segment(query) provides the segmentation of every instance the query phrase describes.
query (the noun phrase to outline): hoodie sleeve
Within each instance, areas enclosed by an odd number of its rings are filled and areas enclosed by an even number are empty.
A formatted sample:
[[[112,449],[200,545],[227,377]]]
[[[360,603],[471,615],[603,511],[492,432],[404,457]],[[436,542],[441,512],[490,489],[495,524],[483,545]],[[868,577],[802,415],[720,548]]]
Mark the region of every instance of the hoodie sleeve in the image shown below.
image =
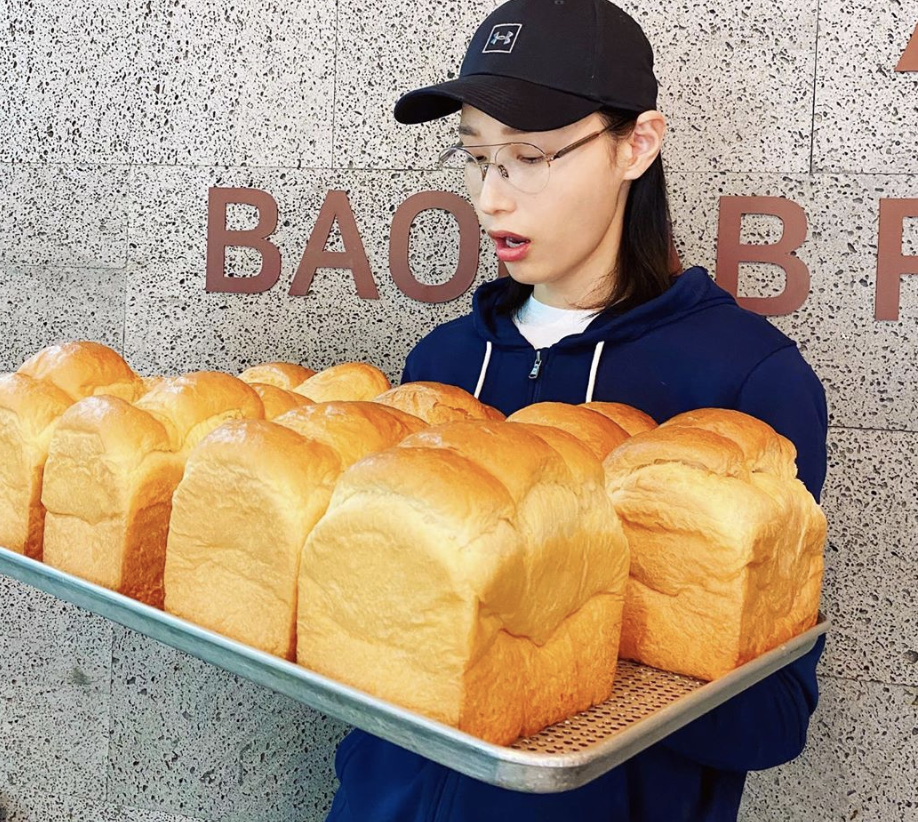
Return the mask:
[[[794,443],[797,451],[798,476],[818,502],[826,473],[827,408],[825,394],[821,383],[795,346],[791,345],[775,352],[758,364],[749,375],[739,392],[736,409],[761,419]]]
[[[744,771],[770,768],[787,762],[799,755],[804,748],[809,720],[818,700],[816,667],[825,643],[823,636],[810,652],[665,739],[662,744],[699,764],[726,770]],[[752,371],[739,392],[736,409],[762,419],[795,444],[798,454],[798,476],[818,501],[826,472],[827,411],[823,387],[795,346],[788,346],[770,355]]]

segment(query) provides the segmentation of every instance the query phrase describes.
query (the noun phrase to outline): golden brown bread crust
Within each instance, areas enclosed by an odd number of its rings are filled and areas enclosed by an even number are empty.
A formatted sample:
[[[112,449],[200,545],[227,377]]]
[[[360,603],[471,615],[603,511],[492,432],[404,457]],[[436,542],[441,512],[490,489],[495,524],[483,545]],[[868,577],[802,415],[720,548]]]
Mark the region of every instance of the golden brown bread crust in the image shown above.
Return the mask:
[[[45,562],[157,607],[162,607],[166,541],[173,493],[181,478],[187,456],[200,440],[226,420],[263,417],[264,407],[256,391],[233,376],[210,372],[200,372],[160,381],[134,405],[110,396],[89,398],[68,409],[55,430],[45,475],[43,502],[48,511],[45,524]]]
[[[555,402],[544,402],[528,406],[519,410],[506,419],[511,422],[522,422],[558,428],[574,435],[590,448],[599,460],[603,460],[609,452],[628,439],[628,433],[608,417],[584,407]]]
[[[173,453],[171,441],[163,425],[147,413],[114,396],[89,397],[72,406],[59,420],[52,438],[44,478],[42,502],[46,509],[44,561],[49,565],[157,607],[162,607],[162,571],[172,493],[181,476],[183,462]]]
[[[614,489],[616,483],[631,475],[635,471],[648,465],[675,463],[699,468],[721,476],[737,477],[748,481],[750,472],[742,450],[731,440],[712,432],[701,429],[695,430],[678,427],[662,427],[633,436],[610,453],[603,462],[608,488]]]
[[[296,595],[300,561],[305,538],[325,510],[341,465],[331,449],[272,422],[248,420],[228,422],[206,437],[191,454],[184,477],[176,490],[165,565],[166,611],[257,648],[291,660],[295,658]]]
[[[294,390],[317,403],[336,401],[369,401],[388,389],[390,385],[387,377],[376,367],[366,363],[350,362],[333,366],[317,373],[298,386]]]
[[[140,377],[141,385],[135,397],[135,402],[143,396],[155,387],[168,378],[162,375],[154,375],[156,376]]]
[[[0,546],[38,560],[42,559],[45,510],[41,503],[42,478],[54,425],[72,403],[71,398],[55,385],[44,380],[37,380],[22,374],[0,374]]]
[[[53,383],[75,401],[94,395],[109,395],[132,401],[142,392],[142,382],[117,352],[101,344],[87,341],[77,341],[51,346],[41,350],[30,358],[18,369],[18,373],[37,379],[44,379]]]
[[[257,383],[269,385],[286,390],[291,391],[316,374],[317,372],[297,364],[284,362],[272,362],[258,365],[246,369],[239,375],[239,379],[250,384]]]
[[[150,414],[164,426],[172,441],[173,450],[187,454],[205,436],[224,422],[235,419],[263,419],[264,407],[256,391],[244,382],[230,375],[217,372],[195,372],[164,380],[155,386],[136,403],[136,407]]]
[[[563,458],[576,484],[583,487],[592,484],[603,485],[604,479],[602,465],[588,446],[572,434],[559,428],[529,423],[514,423],[539,437]]]
[[[666,421],[662,426],[671,427],[684,427],[711,431],[735,442],[743,452],[750,471],[765,471],[789,479],[796,477],[796,449],[789,440],[781,436],[768,424],[742,412],[726,409],[706,408],[683,413]]]
[[[594,401],[580,404],[580,406],[601,414],[617,424],[631,436],[636,434],[655,429],[658,425],[652,417],[636,408],[622,403]]]
[[[375,397],[376,402],[408,412],[424,420],[431,425],[467,420],[503,420],[504,416],[501,412],[482,403],[471,394],[460,388],[440,383],[419,381],[400,385]]]
[[[318,403],[295,409],[278,417],[274,421],[309,439],[321,442],[334,450],[345,468],[369,454],[392,447],[409,435],[426,426],[421,420],[375,403],[354,401]]]
[[[824,515],[800,481],[788,476],[787,451],[763,422],[750,423],[741,416],[702,413],[695,417],[704,427],[690,427],[694,417],[681,414],[676,423],[635,436],[610,454],[604,463],[608,491],[628,535],[632,559],[621,641],[621,655],[649,665],[705,679],[715,679],[812,626],[818,611],[826,523]]]
[[[542,439],[533,426],[500,422],[458,422],[429,428],[402,441],[398,447],[364,458],[342,474],[328,510],[308,538],[301,567],[298,630],[298,661],[305,666],[503,745],[607,698],[612,686],[628,561],[625,538],[602,486],[599,463],[589,450],[556,431]],[[564,457],[546,441],[560,442]]]
[[[249,383],[259,396],[264,406],[264,418],[269,421],[297,407],[313,404],[311,400],[299,394],[271,385],[254,382]]]

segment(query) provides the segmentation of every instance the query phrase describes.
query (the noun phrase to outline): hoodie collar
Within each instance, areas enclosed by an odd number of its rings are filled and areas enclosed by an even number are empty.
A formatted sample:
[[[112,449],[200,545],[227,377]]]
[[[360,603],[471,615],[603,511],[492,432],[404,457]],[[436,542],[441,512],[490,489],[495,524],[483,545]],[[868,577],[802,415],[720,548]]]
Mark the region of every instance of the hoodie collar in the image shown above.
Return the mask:
[[[721,303],[734,302],[734,298],[714,283],[705,268],[696,266],[686,270],[675,278],[670,288],[661,295],[621,315],[616,315],[610,312],[598,315],[581,334],[563,339],[552,347],[560,349],[594,348],[598,341],[622,342],[639,337],[651,329],[668,324],[697,311]],[[532,349],[530,343],[522,336],[509,315],[497,313],[496,307],[508,284],[508,279],[503,278],[483,283],[473,294],[472,313],[474,327],[479,336],[501,348]]]

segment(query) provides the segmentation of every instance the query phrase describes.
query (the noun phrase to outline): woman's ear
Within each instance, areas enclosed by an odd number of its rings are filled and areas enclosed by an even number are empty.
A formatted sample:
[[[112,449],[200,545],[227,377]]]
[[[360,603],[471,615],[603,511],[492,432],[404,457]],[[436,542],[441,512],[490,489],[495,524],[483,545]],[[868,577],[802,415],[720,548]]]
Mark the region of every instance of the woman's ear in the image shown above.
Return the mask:
[[[654,161],[661,151],[663,138],[667,127],[665,119],[659,111],[654,110],[644,112],[638,117],[631,135],[623,141],[627,149],[624,153],[626,164],[623,180],[633,180],[639,178]]]

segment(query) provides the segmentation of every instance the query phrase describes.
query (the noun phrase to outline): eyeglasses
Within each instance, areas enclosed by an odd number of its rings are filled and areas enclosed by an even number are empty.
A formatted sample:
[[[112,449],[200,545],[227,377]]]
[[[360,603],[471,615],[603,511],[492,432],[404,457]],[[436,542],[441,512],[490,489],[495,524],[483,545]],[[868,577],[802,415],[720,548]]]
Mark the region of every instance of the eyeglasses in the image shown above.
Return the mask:
[[[612,127],[608,127],[588,135],[549,155],[533,144],[521,142],[471,146],[455,145],[448,148],[439,155],[438,166],[442,169],[454,169],[463,171],[469,194],[476,195],[482,190],[489,165],[494,166],[503,178],[521,193],[537,194],[548,185],[552,162],[593,140]],[[493,161],[489,161],[477,151],[496,147]]]

